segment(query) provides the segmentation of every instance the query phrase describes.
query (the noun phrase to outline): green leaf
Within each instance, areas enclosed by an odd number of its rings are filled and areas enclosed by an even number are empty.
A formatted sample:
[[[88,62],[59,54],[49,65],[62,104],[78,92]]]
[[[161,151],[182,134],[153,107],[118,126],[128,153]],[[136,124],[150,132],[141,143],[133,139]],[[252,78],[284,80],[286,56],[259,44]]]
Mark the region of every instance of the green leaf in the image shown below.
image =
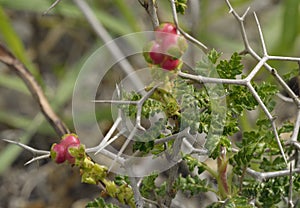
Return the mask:
[[[36,79],[40,80],[40,75],[38,71],[29,58],[26,54],[27,54],[21,39],[15,31],[8,17],[5,13],[2,7],[0,5],[0,29],[1,35],[4,39],[7,46],[18,59],[28,68],[35,77]]]
[[[156,194],[159,196],[164,197],[167,193],[167,184],[165,180],[161,185],[161,186],[155,189]]]
[[[112,203],[107,204],[102,197],[99,197],[93,200],[94,201],[88,202],[88,204],[84,207],[89,208],[119,208],[118,206],[111,204]]]
[[[154,197],[154,193],[153,191],[157,188],[155,184],[155,181],[158,176],[158,174],[156,173],[152,173],[152,174],[143,178],[142,183],[140,190],[141,193],[144,197],[149,198],[150,198],[150,196]]]
[[[286,165],[284,159],[281,157],[277,157],[273,162],[269,157],[268,159],[264,157],[261,163],[260,164],[259,168],[266,172],[273,171],[278,171],[282,170],[286,168]]]
[[[187,7],[187,0],[175,0],[176,12],[179,13],[184,14]]]
[[[242,66],[241,61],[242,57],[236,52],[231,56],[231,58],[229,61],[225,60],[221,60],[217,67],[216,66],[218,73],[221,78],[230,79],[234,79],[236,76],[241,74],[243,69],[243,64]]]
[[[224,202],[225,201],[220,202],[216,202],[208,206],[207,208],[254,208],[254,206],[249,204],[249,199],[246,197],[240,196],[236,196],[229,199]]]
[[[120,186],[126,184],[130,184],[130,182],[128,176],[117,175],[115,178],[114,183],[115,181],[116,185]]]
[[[293,132],[294,128],[294,124],[289,122],[285,122],[278,131],[278,133],[279,135],[283,133],[289,133]]]
[[[217,52],[215,49],[212,49],[208,54],[208,58],[211,62],[212,64],[216,64],[218,60],[222,54],[222,53]]]
[[[209,190],[208,185],[208,183],[206,179],[200,179],[198,175],[194,176],[189,175],[185,177],[184,177],[180,175],[177,179],[174,184],[174,188],[177,190],[181,190],[193,196],[202,192],[206,192]]]

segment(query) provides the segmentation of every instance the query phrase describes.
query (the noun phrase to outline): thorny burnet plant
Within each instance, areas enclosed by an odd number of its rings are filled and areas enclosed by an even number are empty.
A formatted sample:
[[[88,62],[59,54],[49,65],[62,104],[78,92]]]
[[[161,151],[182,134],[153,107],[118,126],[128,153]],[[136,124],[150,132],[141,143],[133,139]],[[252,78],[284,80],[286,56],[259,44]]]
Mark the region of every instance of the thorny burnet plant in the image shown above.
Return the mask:
[[[65,132],[60,142],[52,146],[51,151],[37,150],[20,143],[6,140],[42,156],[34,157],[30,162],[51,156],[54,162],[61,163],[66,162],[79,168],[82,176],[82,183],[97,184],[104,189],[101,196],[109,196],[131,207],[141,207],[151,204],[158,207],[170,207],[178,192],[182,192],[188,197],[209,192],[215,195],[217,199],[207,207],[272,207],[281,206],[296,207],[299,199],[300,181],[298,158],[298,152],[300,145],[298,141],[300,109],[299,99],[272,67],[266,61],[271,60],[300,61],[300,58],[273,56],[268,55],[260,26],[257,18],[254,13],[264,54],[260,57],[249,45],[243,22],[247,15],[248,9],[241,17],[236,13],[228,0],[224,1],[240,25],[245,47],[244,53],[233,52],[229,59],[223,59],[220,52],[213,49],[208,52],[207,47],[183,31],[178,25],[177,13],[185,14],[186,0],[171,0],[174,23],[164,23],[157,27],[156,31],[169,33],[162,37],[158,34],[155,40],[145,45],[144,56],[153,76],[153,83],[145,87],[146,95],[139,92],[128,92],[118,89],[121,98],[116,103],[121,115],[119,121],[127,117],[135,123],[133,134],[127,140],[133,140],[132,150],[133,154],[159,156],[164,155],[176,163],[165,173],[166,177],[157,172],[137,180],[129,176],[116,176],[114,180],[110,180],[106,177],[110,169],[94,162],[87,154],[93,152],[108,155],[122,165],[130,164],[130,158],[123,158],[121,154],[129,143],[124,144],[117,156],[105,150],[109,138],[98,148],[85,148],[76,135]],[[275,96],[279,93],[278,86],[267,82],[254,83],[253,78],[264,67],[280,84],[298,107],[296,123],[285,123],[277,128],[272,112],[275,106]],[[186,38],[206,50],[206,54],[190,70],[184,67],[181,58],[186,49]],[[241,131],[239,121],[244,113],[261,108],[264,116],[256,121],[255,126],[251,131]],[[243,54],[249,54],[259,63],[247,74],[243,73]],[[158,22],[154,13],[157,8],[156,1],[139,1],[145,8],[154,22]],[[118,207],[117,205],[105,203],[104,198],[100,197],[89,203],[85,207]],[[209,162],[197,159],[199,155],[204,155],[216,162],[216,168],[211,167]],[[200,145],[191,141],[196,140],[197,135],[204,135],[205,143]],[[181,145],[186,145],[191,149],[188,153],[181,151]],[[144,126],[144,120],[155,119],[149,127]],[[189,171],[183,172],[179,171],[179,166],[186,166]],[[280,135],[290,133],[290,138],[283,140]],[[236,133],[241,133],[241,139],[237,141],[235,137]],[[211,177],[202,177],[205,172]],[[214,111],[226,114],[222,116]],[[9,65],[5,60],[0,60]]]

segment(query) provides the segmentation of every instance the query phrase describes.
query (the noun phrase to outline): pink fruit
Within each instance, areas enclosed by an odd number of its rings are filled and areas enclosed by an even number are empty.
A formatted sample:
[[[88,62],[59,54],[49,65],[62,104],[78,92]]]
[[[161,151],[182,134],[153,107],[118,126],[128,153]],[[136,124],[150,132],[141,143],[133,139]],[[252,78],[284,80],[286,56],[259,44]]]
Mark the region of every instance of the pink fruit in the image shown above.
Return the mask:
[[[80,144],[80,140],[79,140],[77,135],[73,134],[66,134],[66,136],[65,134],[60,142],[60,144],[64,146],[66,149],[69,145],[74,144]]]
[[[155,30],[156,31],[155,34],[157,40],[160,41],[165,38],[165,34],[167,33],[172,34],[177,34],[177,30],[175,25],[171,23],[163,23],[159,25]]]
[[[161,69],[162,67],[163,69],[171,71],[175,69],[179,66],[180,62],[180,60],[178,59],[172,59],[172,57],[168,56],[163,62],[161,65]]]
[[[66,160],[70,162],[68,163],[74,164],[75,160],[75,158],[70,154],[69,149],[69,148],[74,147],[79,147],[80,145],[80,140],[79,140],[77,135],[73,134],[65,134],[59,144],[56,144],[56,143],[52,145],[50,153],[51,157],[55,162],[59,164],[65,162]]]
[[[178,33],[175,25],[171,23],[164,23],[156,28],[155,32],[155,36],[156,40],[148,43],[144,48],[143,54],[147,62],[151,64],[158,65],[162,68],[170,71],[176,69],[180,67],[182,63],[179,59],[183,55],[187,48],[187,44],[186,40],[183,36]]]
[[[56,143],[52,145],[51,150],[51,157],[55,162],[59,164],[64,162],[66,160],[65,155],[66,149],[63,145],[59,144],[56,144]]]
[[[151,49],[151,52],[150,50],[149,55],[153,63],[154,64],[158,64],[162,63],[163,59],[164,61],[165,55],[161,52],[163,52],[160,45],[157,43],[155,43]]]
[[[165,22],[167,23],[163,23],[159,25],[156,29],[156,31],[168,33],[177,34],[177,30],[175,25],[173,23]]]

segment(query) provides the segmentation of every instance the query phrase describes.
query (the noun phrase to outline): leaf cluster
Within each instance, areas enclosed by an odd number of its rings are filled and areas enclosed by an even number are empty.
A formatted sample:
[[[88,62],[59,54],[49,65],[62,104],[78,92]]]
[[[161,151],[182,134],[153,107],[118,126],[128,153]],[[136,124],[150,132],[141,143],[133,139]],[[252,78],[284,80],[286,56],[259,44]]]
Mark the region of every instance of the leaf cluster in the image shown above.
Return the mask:
[[[187,0],[175,0],[175,5],[177,14],[178,13],[185,14],[185,11],[187,7]]]
[[[153,173],[143,178],[141,186],[140,191],[143,197],[145,197],[149,199],[157,200],[157,198],[163,198],[166,194],[166,181],[165,181],[159,185],[158,186],[155,182],[158,176],[158,173]]]
[[[84,207],[89,208],[119,208],[118,206],[114,205],[111,203],[107,204],[103,198],[101,197],[99,197],[93,200],[94,201],[88,202],[88,204]]]

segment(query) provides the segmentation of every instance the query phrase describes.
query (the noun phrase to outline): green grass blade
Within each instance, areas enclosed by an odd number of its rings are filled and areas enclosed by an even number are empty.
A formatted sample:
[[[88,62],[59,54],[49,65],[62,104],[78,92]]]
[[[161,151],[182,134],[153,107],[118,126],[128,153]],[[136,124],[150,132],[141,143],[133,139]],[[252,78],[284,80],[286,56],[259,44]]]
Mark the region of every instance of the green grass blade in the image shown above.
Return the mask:
[[[281,44],[284,50],[292,50],[299,32],[299,27],[298,29],[300,15],[299,17],[299,11],[300,1],[298,0],[286,0],[284,3],[283,25],[281,33]]]
[[[2,36],[5,41],[7,46],[20,61],[25,64],[38,80],[40,79],[39,73],[38,71],[31,62],[29,58],[28,58],[26,54],[27,54],[23,44],[17,33],[15,31],[9,19],[1,6],[0,7],[0,31]]]

